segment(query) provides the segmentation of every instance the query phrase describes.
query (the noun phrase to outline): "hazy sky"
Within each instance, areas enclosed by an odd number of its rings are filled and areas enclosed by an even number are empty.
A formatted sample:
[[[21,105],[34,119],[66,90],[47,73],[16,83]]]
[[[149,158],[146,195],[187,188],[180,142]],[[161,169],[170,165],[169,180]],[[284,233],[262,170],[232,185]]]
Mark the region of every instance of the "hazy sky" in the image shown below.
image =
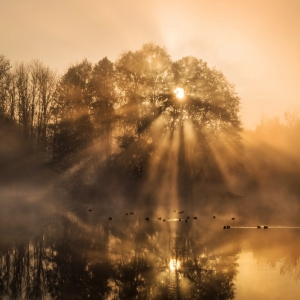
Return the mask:
[[[263,114],[269,117],[280,116],[287,110],[291,111],[300,108],[300,0],[0,0],[0,52],[12,61],[29,61],[33,59],[39,59],[47,65],[61,73],[65,72],[70,64],[81,61],[85,57],[94,63],[106,56],[113,61],[125,50],[138,50],[144,43],[152,42],[165,47],[174,60],[187,55],[193,55],[206,61],[210,67],[215,67],[223,72],[229,81],[234,84],[241,99],[241,115],[245,128],[254,128]]]

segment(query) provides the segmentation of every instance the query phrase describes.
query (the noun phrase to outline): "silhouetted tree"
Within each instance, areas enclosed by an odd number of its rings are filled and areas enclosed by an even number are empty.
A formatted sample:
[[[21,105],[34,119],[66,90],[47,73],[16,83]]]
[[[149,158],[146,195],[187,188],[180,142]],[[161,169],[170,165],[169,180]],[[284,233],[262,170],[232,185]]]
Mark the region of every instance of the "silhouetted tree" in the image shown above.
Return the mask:
[[[205,62],[194,57],[185,57],[174,63],[174,75],[176,84],[184,89],[185,93],[185,97],[180,104],[181,108],[180,116],[178,117],[179,149],[178,172],[178,184],[183,194],[191,190],[189,184],[195,180],[203,180],[203,177],[217,177],[221,175],[218,164],[215,160],[216,153],[225,156],[229,147],[231,152],[234,146],[236,151],[240,145],[240,141],[239,134],[241,130],[241,124],[239,116],[240,99],[236,94],[232,85],[227,81],[222,73],[214,69],[210,69]],[[229,158],[223,160],[224,164],[229,166],[234,160]],[[234,153],[239,153],[241,149]]]
[[[208,68],[206,63],[193,57],[186,57],[173,63],[166,51],[158,46],[151,44],[146,44],[139,50],[135,52],[130,51],[123,54],[116,63],[117,88],[121,91],[119,103],[123,103],[117,110],[122,119],[123,126],[118,138],[121,151],[120,156],[130,170],[139,175],[146,171],[150,155],[155,155],[155,150],[159,149],[164,140],[171,145],[177,133],[177,139],[178,163],[181,171],[179,176],[181,179],[187,177],[186,181],[199,177],[204,169],[203,165],[208,162],[207,156],[211,156],[209,144],[222,137],[224,145],[226,139],[230,139],[232,143],[238,143],[241,126],[239,118],[239,99],[235,93],[232,85],[228,83],[222,73]],[[186,96],[181,101],[175,97],[174,91],[176,87],[183,87]]]
[[[49,146],[53,140],[50,134],[49,126],[52,121],[53,124],[53,110],[55,103],[55,93],[57,85],[57,75],[39,61],[35,60],[28,64],[22,63],[17,63],[9,73],[9,66],[6,61],[6,72],[4,75],[4,65],[3,69],[0,87],[2,113],[8,119],[18,124],[23,131],[40,150],[49,152]]]
[[[94,147],[96,148],[95,153],[99,158],[105,161],[109,167],[112,153],[113,133],[113,128],[115,121],[116,92],[114,64],[106,58],[104,58],[97,63],[93,68],[88,88],[89,96],[90,97],[89,104],[91,111],[91,115],[94,131]]]
[[[56,110],[56,124],[54,128],[53,153],[53,160],[56,162],[62,163],[69,165],[78,154],[86,153],[91,142],[92,136],[92,124],[90,118],[89,107],[88,86],[91,78],[92,70],[92,65],[85,58],[82,62],[70,67],[66,73],[62,78],[58,90],[58,104]]]
[[[8,87],[8,82],[9,72],[11,68],[10,61],[7,59],[2,55],[0,55],[0,115],[8,114],[10,107],[8,99],[8,91],[7,93]]]
[[[123,54],[116,63],[117,88],[121,91],[120,96],[120,105],[117,110],[117,114],[121,117],[121,127],[118,133],[119,146],[123,150],[120,156],[121,161],[125,159],[128,171],[139,176],[143,174],[147,164],[157,138],[163,134],[164,127],[158,128],[156,126],[155,139],[154,137],[153,126],[154,122],[167,108],[170,97],[170,88],[172,77],[172,64],[169,56],[164,49],[153,44],[146,44],[139,50],[135,52],[130,51]]]
[[[57,74],[49,69],[49,67],[45,67],[42,63],[38,61],[34,61],[32,67],[35,78],[36,77],[38,93],[37,106],[35,118],[35,129],[37,142],[40,149],[44,151],[47,150],[52,143],[53,136],[52,136],[50,128],[51,123],[53,124],[54,119],[53,114],[55,108],[57,104],[56,101],[56,91],[58,82],[58,78]]]
[[[14,78],[15,83],[14,85],[16,89],[17,103],[17,110],[18,122],[22,127],[25,134],[29,136],[30,132],[32,135],[32,127],[33,117],[35,110],[35,96],[37,91],[36,88],[36,82],[34,79],[31,86],[30,66],[23,63],[17,63],[14,69],[14,75],[13,80]]]

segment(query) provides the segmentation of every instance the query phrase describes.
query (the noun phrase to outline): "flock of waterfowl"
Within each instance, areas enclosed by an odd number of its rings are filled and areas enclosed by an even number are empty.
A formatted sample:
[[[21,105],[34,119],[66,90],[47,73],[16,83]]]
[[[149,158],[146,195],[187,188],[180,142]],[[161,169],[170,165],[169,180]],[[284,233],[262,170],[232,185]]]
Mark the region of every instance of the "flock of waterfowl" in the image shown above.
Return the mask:
[[[159,217],[156,219],[161,220],[164,222],[169,221],[185,221],[186,223],[190,220],[190,216],[188,216],[184,219],[185,218],[181,218],[175,219],[176,218],[169,219],[165,219],[161,217]],[[134,212],[126,212],[125,214],[126,216],[133,215],[134,215]],[[150,221],[150,217],[146,217],[145,220],[146,221]],[[178,211],[178,214],[182,214],[185,212],[181,210],[182,211]],[[191,218],[194,220],[197,220],[197,216],[195,216]],[[89,207],[88,211],[91,212],[94,210],[90,208]],[[114,218],[110,217],[107,219],[111,220]],[[172,211],[175,212],[176,212],[176,210]]]
[[[187,223],[190,219],[190,216],[188,216],[184,219],[185,218],[179,218],[165,219],[161,217],[158,217],[157,219],[164,222],[169,221],[183,221]],[[257,227],[255,228],[259,229],[264,228],[262,229],[266,229],[270,228],[266,225],[257,225]],[[223,229],[228,229],[233,228],[229,225],[225,225],[224,224]],[[134,212],[126,212],[125,214],[126,216],[130,215],[134,215]],[[178,215],[179,213],[180,215],[184,213],[184,211],[180,210],[182,211],[178,211]],[[145,221],[150,221],[150,217],[146,217],[145,220]],[[194,220],[197,220],[197,216],[195,216],[191,218]],[[90,212],[94,211],[90,208],[87,210]],[[113,218],[111,217],[107,218],[111,221]],[[231,220],[234,221],[235,219],[235,217],[232,217]],[[214,214],[213,219],[216,219],[216,217]],[[173,210],[174,214],[176,211],[177,210]]]

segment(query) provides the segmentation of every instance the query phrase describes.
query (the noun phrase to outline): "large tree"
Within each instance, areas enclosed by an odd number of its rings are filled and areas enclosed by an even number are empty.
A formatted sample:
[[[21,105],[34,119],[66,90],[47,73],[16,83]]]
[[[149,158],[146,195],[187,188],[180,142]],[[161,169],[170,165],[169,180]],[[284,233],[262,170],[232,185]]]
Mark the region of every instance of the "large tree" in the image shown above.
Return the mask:
[[[88,92],[88,88],[92,73],[92,64],[85,59],[81,63],[71,66],[62,77],[58,89],[58,104],[55,113],[55,122],[53,148],[53,160],[66,166],[79,161],[75,158],[80,154],[86,154],[92,141],[92,126],[89,107],[90,99]]]
[[[124,52],[115,63],[115,89],[117,93],[113,131],[113,135],[116,139],[119,149],[114,148],[113,157],[113,166],[122,171],[130,178],[129,174],[136,178],[143,178],[144,185],[152,188],[142,188],[145,197],[165,198],[176,197],[183,199],[192,197],[194,187],[201,182],[208,180],[222,181],[237,168],[236,159],[241,152],[240,136],[241,126],[239,114],[240,100],[233,87],[221,72],[214,69],[209,68],[205,62],[194,57],[186,57],[173,62],[165,49],[153,44],[146,44],[140,50]],[[183,93],[182,97],[177,93],[178,89]]]
[[[172,69],[172,62],[165,49],[153,44],[146,44],[139,50],[135,52],[130,51],[122,54],[116,63],[116,69],[117,87],[120,92],[120,105],[117,112],[121,119],[121,124],[123,125],[119,131],[119,145],[123,150],[119,158],[128,162],[126,164],[129,170],[139,175],[143,173],[148,163],[149,157],[153,151],[153,147],[156,142],[156,138],[154,138],[152,129],[155,122],[166,110],[169,104],[170,96],[170,91],[173,78]],[[160,135],[156,133],[157,137],[161,136],[164,126],[155,129],[160,131]]]
[[[122,54],[116,63],[116,69],[117,87],[120,92],[120,105],[117,110],[124,124],[119,131],[119,144],[122,149],[120,157],[124,164],[131,170],[141,175],[144,171],[148,172],[149,159],[159,163],[159,156],[167,158],[173,155],[177,160],[177,171],[181,179],[187,176],[187,182],[192,178],[199,178],[207,168],[208,161],[216,165],[216,159],[212,153],[212,147],[219,148],[227,143],[238,144],[241,127],[239,116],[239,109],[240,99],[236,94],[233,87],[226,79],[221,72],[209,68],[205,62],[194,57],[185,57],[177,61],[173,62],[164,48],[151,44],[146,44],[139,50],[135,52],[130,51]],[[177,87],[184,90],[184,97],[179,99],[174,91]]]
[[[115,76],[115,71],[114,64],[106,58],[104,58],[97,63],[93,68],[90,82],[88,87],[90,100],[89,101],[90,112],[94,129],[94,151],[98,164],[103,160],[108,167],[110,165],[113,143],[113,128],[115,121],[115,107],[117,103],[116,95]]]

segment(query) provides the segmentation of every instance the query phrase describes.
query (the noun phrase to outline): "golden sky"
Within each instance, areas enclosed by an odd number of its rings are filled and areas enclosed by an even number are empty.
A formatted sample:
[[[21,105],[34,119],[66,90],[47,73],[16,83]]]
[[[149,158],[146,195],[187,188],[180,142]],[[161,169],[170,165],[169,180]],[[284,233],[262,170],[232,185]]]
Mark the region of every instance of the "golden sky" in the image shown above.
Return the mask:
[[[52,68],[62,73],[73,63],[81,60],[85,57],[94,63],[106,56],[113,61],[125,50],[138,50],[144,43],[152,42],[165,47],[174,60],[187,55],[193,55],[206,61],[210,67],[215,67],[223,72],[229,81],[234,84],[237,92],[241,98],[241,117],[246,128],[254,128],[264,114],[269,117],[282,116],[285,110],[291,111],[300,108],[300,0],[25,0],[0,0],[0,52],[12,61],[29,61],[33,59],[39,59]]]

